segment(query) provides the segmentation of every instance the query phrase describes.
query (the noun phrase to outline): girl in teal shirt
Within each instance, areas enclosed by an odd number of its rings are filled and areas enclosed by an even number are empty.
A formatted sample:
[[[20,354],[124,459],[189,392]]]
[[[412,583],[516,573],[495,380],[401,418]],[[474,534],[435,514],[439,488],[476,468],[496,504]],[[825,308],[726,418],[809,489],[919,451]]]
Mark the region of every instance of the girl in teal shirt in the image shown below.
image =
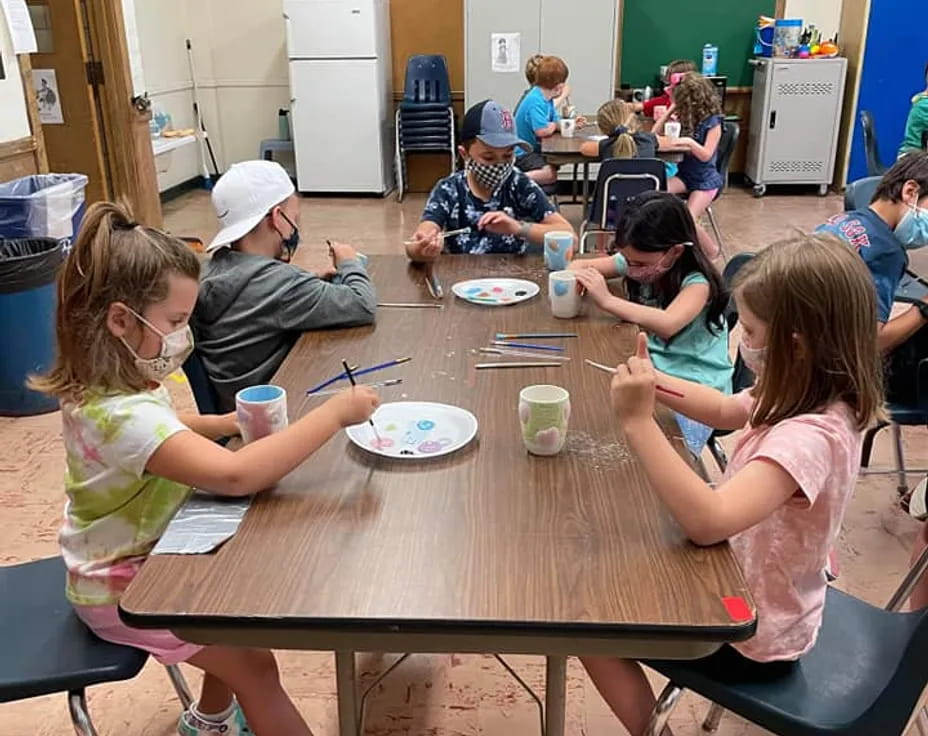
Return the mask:
[[[912,105],[907,120],[904,139],[899,150],[900,156],[912,150],[925,150],[925,138],[928,133],[928,89],[915,95],[911,101]],[[926,87],[928,87],[928,64],[926,64],[925,71]]]
[[[648,192],[633,199],[628,203],[616,226],[617,251],[613,256],[574,261],[571,265],[580,283],[598,307],[625,321],[637,323],[649,336],[648,345],[655,368],[670,375],[712,387],[730,394],[732,369],[728,348],[728,331],[724,313],[729,296],[721,277],[698,246],[694,221],[684,201],[666,192]],[[689,449],[698,456],[712,432],[711,428],[678,414],[678,421]],[[612,296],[605,279],[620,276],[626,277],[627,298]]]

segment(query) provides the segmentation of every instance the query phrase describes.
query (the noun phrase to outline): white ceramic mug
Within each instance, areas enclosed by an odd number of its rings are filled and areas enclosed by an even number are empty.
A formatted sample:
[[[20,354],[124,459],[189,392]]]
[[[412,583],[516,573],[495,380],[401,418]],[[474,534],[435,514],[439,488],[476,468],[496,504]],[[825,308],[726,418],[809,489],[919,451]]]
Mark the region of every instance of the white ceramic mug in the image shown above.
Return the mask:
[[[284,429],[288,426],[287,395],[283,388],[272,385],[259,385],[240,390],[236,395],[236,417],[241,430],[242,439],[246,444]]]
[[[561,137],[570,138],[574,137],[576,126],[576,120],[573,118],[563,118],[559,121]]]
[[[674,140],[680,137],[682,126],[679,121],[667,121],[664,127],[664,131],[667,138]]]
[[[550,385],[534,385],[523,388],[520,393],[518,410],[524,445],[531,454],[545,456],[555,455],[562,450],[567,438],[568,423],[571,411],[569,392],[562,387]]]
[[[581,308],[581,297],[575,272],[567,270],[553,272],[549,274],[549,298],[553,316],[563,319],[570,319],[578,316]]]

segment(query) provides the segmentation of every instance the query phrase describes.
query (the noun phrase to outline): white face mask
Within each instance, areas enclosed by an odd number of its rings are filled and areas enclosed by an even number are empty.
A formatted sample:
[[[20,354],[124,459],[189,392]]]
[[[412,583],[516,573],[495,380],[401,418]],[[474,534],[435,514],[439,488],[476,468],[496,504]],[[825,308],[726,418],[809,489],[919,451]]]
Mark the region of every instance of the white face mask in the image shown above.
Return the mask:
[[[122,336],[120,339],[133,356],[135,365],[146,379],[159,383],[182,366],[193,350],[194,342],[192,331],[188,324],[170,333],[165,334],[132,309],[127,307],[129,311],[143,323],[161,337],[161,349],[159,355],[149,359],[141,358]]]
[[[758,348],[754,348],[747,345],[742,336],[739,346],[739,352],[745,364],[755,376],[759,376],[763,370],[766,362],[767,352],[767,347]]]

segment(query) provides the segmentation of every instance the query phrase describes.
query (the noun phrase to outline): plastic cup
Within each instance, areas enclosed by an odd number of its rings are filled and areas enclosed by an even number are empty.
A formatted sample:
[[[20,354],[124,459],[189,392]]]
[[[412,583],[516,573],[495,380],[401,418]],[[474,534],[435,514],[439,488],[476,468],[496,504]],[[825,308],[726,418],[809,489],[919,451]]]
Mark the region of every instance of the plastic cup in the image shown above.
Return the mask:
[[[543,456],[557,455],[563,448],[567,438],[568,425],[571,409],[569,393],[562,387],[551,385],[534,385],[523,388],[520,393],[518,410],[524,445],[530,454]]]
[[[567,231],[549,231],[544,234],[544,261],[547,268],[552,271],[560,271],[566,269],[573,255],[574,233]]]
[[[549,273],[549,300],[553,316],[562,319],[572,319],[579,315],[581,307],[581,297],[576,275],[573,271],[563,270]]]
[[[671,140],[675,140],[680,137],[682,128],[681,122],[676,121],[666,121],[664,128],[665,136]]]
[[[236,414],[243,441],[247,444],[284,429],[288,426],[287,395],[283,388],[272,385],[259,385],[240,390],[236,395]]]

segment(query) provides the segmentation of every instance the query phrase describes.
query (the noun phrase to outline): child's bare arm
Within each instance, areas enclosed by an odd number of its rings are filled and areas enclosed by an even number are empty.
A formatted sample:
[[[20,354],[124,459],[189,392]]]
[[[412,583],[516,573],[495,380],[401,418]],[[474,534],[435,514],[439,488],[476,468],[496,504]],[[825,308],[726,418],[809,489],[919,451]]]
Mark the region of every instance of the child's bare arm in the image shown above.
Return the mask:
[[[210,440],[215,440],[220,438],[238,435],[239,431],[235,412],[217,415],[183,414],[177,415],[181,422],[194,432]]]

